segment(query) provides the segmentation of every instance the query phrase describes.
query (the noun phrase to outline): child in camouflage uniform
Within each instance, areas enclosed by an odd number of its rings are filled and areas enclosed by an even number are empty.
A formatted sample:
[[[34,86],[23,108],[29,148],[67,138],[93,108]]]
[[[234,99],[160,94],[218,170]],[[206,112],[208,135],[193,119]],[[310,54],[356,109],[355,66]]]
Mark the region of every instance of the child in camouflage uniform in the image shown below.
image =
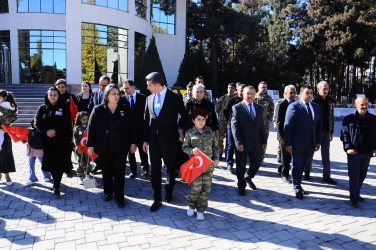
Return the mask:
[[[82,111],[77,114],[75,122],[74,131],[74,137],[75,151],[78,157],[78,162],[79,166],[77,169],[77,174],[79,178],[78,180],[78,184],[83,185],[83,180],[84,174],[88,175],[91,171],[91,169],[89,166],[89,160],[88,156],[84,154],[81,150],[78,149],[78,146],[80,143],[87,126],[90,114],[86,111]]]
[[[190,217],[194,215],[195,208],[197,212],[197,220],[204,220],[204,216],[203,214],[208,204],[208,200],[211,189],[214,167],[219,164],[219,157],[218,144],[214,132],[209,127],[205,127],[205,123],[209,116],[209,112],[203,109],[195,108],[192,112],[194,127],[186,132],[184,142],[182,148],[183,152],[190,156],[196,155],[200,151],[213,160],[214,160],[214,163],[208,167],[208,169],[195,179],[191,185],[191,189],[187,199],[189,206],[186,214]]]

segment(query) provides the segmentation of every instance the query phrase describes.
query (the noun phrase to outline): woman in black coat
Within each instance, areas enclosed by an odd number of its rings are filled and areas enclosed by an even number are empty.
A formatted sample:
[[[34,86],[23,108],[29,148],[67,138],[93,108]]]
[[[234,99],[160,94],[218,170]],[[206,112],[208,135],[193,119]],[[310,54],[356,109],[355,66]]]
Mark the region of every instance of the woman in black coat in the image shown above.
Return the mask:
[[[94,107],[89,119],[88,128],[88,138],[87,142],[89,156],[94,152],[98,154],[102,171],[104,187],[105,201],[111,201],[113,194],[119,207],[125,207],[124,198],[125,170],[126,158],[129,151],[133,153],[136,151],[136,143],[135,122],[130,107],[119,102],[120,98],[120,91],[116,84],[111,84],[106,87],[103,96],[103,103]]]
[[[65,152],[70,148],[70,144],[66,138],[71,136],[70,123],[70,113],[66,105],[62,102],[59,90],[55,87],[51,87],[48,91],[45,100],[45,104],[40,106],[37,112],[36,121],[37,126],[42,134],[43,149],[44,153],[42,164],[42,170],[50,172],[53,178],[54,184],[54,194],[58,199],[60,196],[60,185],[63,173],[69,171],[71,167],[70,164],[70,160]]]
[[[83,111],[85,111],[89,113],[90,114],[94,106],[94,104],[92,101],[93,94],[92,92],[91,85],[88,83],[84,81],[81,85],[81,93],[77,95],[76,94],[77,102],[77,107],[80,112]]]

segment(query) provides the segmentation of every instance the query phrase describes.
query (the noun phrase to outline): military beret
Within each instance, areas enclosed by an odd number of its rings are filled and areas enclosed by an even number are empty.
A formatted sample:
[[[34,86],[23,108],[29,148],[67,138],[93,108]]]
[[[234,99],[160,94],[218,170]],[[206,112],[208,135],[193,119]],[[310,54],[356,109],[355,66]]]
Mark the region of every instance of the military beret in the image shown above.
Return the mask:
[[[208,119],[210,117],[210,113],[207,111],[203,109],[199,108],[194,108],[192,111],[192,115],[198,115],[202,116],[206,119]]]

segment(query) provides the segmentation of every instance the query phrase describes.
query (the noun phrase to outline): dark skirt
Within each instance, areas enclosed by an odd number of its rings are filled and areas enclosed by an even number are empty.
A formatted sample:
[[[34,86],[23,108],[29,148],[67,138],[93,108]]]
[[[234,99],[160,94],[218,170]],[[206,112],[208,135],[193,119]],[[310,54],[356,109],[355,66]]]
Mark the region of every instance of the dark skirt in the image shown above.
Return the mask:
[[[12,142],[10,136],[9,137],[8,133],[4,133],[4,141],[2,146],[2,150],[0,153],[0,173],[5,173],[14,172],[16,171],[15,166],[15,164],[12,149]]]
[[[70,144],[65,140],[61,138],[55,138],[53,139],[43,138],[43,149],[44,153],[42,163],[42,170],[47,171],[53,173],[60,173],[69,172],[72,166],[69,158],[66,151],[70,150]]]

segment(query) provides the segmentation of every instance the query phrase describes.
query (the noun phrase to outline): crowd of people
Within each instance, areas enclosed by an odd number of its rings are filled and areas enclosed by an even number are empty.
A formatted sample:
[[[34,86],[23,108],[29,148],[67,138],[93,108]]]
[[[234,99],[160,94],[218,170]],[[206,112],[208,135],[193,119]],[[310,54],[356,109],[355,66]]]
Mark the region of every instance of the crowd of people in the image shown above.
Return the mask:
[[[225,156],[227,170],[232,173],[235,165],[239,195],[246,196],[246,187],[256,190],[254,179],[263,161],[267,145],[270,124],[272,120],[277,133],[278,152],[280,165],[278,171],[283,182],[292,185],[297,199],[303,199],[306,192],[301,186],[302,178],[309,181],[314,152],[321,149],[323,172],[323,182],[333,185],[338,183],[331,178],[330,156],[329,152],[334,130],[333,103],[329,96],[329,85],[326,81],[319,82],[316,96],[312,87],[308,85],[301,86],[298,100],[296,87],[290,84],[284,88],[284,97],[274,106],[273,100],[267,93],[267,82],[260,82],[256,88],[242,83],[228,84],[227,93],[218,99],[216,105],[211,102],[202,77],[198,77],[187,85],[187,92],[182,95],[167,88],[165,80],[160,73],[154,72],[146,76],[146,85],[151,94],[147,97],[136,91],[135,83],[129,79],[123,82],[124,96],[117,85],[111,84],[109,76],[102,76],[99,80],[99,88],[93,91],[90,84],[85,82],[81,83],[81,93],[76,96],[67,91],[67,82],[63,79],[56,80],[55,86],[49,88],[45,98],[45,103],[39,107],[31,126],[40,133],[41,146],[27,145],[27,153],[29,157],[30,175],[25,185],[29,186],[38,181],[35,172],[35,161],[37,157],[41,162],[44,181],[49,181],[52,175],[54,195],[59,199],[61,181],[64,173],[71,178],[73,166],[71,161],[72,149],[78,156],[77,176],[79,185],[84,183],[84,177],[101,170],[103,178],[104,201],[108,202],[114,199],[119,207],[124,208],[125,166],[128,158],[131,173],[128,178],[134,178],[138,175],[135,153],[137,149],[141,160],[141,168],[143,177],[151,180],[154,201],[150,208],[151,212],[157,211],[162,205],[162,201],[169,203],[173,201],[173,191],[177,174],[181,165],[191,157],[201,152],[213,160],[213,164],[192,183],[188,199],[187,216],[193,216],[196,210],[198,220],[204,220],[204,213],[208,203],[214,169]],[[340,135],[348,160],[350,201],[355,208],[364,200],[360,195],[360,189],[366,176],[371,157],[376,155],[376,117],[368,112],[368,100],[364,97],[358,97],[355,102],[356,112],[344,118]],[[13,184],[9,174],[15,171],[11,140],[8,134],[0,130],[0,172],[5,174],[7,185]],[[15,120],[11,118],[17,110],[17,106],[11,93],[0,89],[0,120],[2,126],[8,126]],[[78,148],[86,132],[87,134],[87,156]],[[162,199],[162,159],[166,170],[166,179],[164,187],[164,199]],[[79,112],[72,120],[71,101],[75,104]],[[95,160],[96,166],[93,170],[89,165],[95,154],[99,156]],[[249,159],[249,170],[245,168]]]

